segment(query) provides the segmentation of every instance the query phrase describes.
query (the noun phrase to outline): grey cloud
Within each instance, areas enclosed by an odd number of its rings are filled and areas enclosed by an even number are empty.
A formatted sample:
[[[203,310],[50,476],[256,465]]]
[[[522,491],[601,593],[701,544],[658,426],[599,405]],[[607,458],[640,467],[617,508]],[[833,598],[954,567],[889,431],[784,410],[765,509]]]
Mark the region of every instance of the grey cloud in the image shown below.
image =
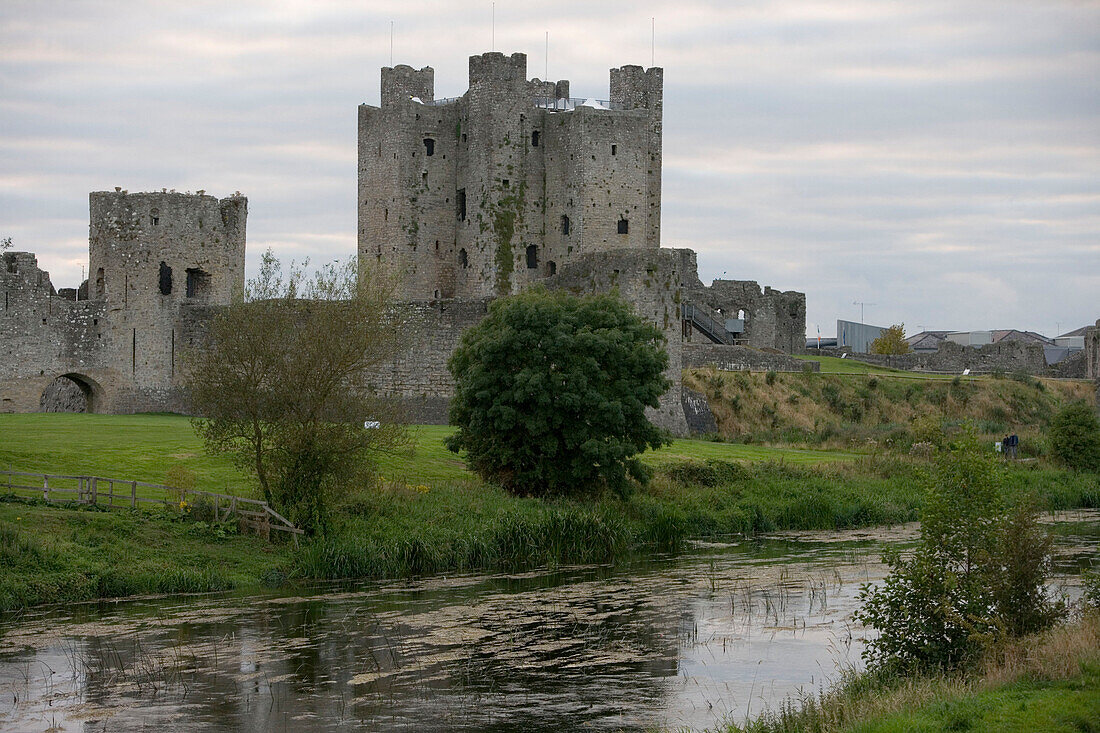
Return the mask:
[[[543,77],[543,32],[550,32],[549,78],[570,78],[574,95],[605,97],[610,66],[649,62],[649,17],[657,17],[657,63],[666,68],[664,243],[698,249],[703,275],[745,278],[808,293],[809,321],[830,335],[836,317],[853,317],[853,299],[877,302],[867,320],[965,328],[1016,326],[1051,332],[1059,320],[1065,330],[1100,317],[1100,35],[1100,2],[1057,1],[883,3],[875,1],[751,0],[736,3],[687,1],[640,3],[540,2],[497,5],[497,50],[527,52],[529,75]],[[19,248],[33,249],[62,286],[75,283],[86,255],[87,192],[120,185],[133,190],[169,188],[249,195],[250,267],[266,245],[286,257],[325,259],[352,254],[355,234],[355,105],[377,102],[379,67],[389,63],[390,20],[395,21],[394,62],[435,67],[437,96],[453,96],[466,90],[467,57],[490,47],[489,9],[417,0],[402,3],[314,2],[81,3],[9,0],[0,7],[0,220]]]

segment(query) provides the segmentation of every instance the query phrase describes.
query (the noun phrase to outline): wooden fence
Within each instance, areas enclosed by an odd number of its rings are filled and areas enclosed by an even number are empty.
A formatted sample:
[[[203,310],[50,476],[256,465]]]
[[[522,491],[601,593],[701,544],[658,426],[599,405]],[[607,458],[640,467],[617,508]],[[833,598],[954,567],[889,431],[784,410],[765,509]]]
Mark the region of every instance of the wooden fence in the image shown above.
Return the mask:
[[[243,524],[270,539],[272,530],[290,534],[297,545],[299,535],[305,533],[269,506],[265,501],[196,490],[182,490],[163,485],[131,480],[114,479],[105,477],[0,471],[0,488],[11,494],[29,493],[48,502],[61,502],[72,501],[111,508],[120,507],[138,508],[139,503],[157,504],[182,511],[187,505],[194,506],[198,501],[206,500],[212,507],[214,521],[236,518]],[[164,498],[152,498],[138,494],[139,487],[160,491]]]

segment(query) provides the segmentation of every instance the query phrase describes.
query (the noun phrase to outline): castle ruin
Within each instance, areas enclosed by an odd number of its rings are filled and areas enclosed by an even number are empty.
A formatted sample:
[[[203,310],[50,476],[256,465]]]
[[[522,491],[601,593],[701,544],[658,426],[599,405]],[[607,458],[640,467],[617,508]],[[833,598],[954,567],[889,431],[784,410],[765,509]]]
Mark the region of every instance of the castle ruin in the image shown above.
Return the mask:
[[[240,194],[220,200],[212,196],[174,193],[130,193],[118,190],[90,193],[89,278],[79,289],[58,292],[30,252],[6,252],[0,258],[0,398],[0,412],[77,411],[116,413],[151,411],[187,411],[187,402],[180,386],[180,357],[184,347],[195,342],[212,307],[226,304],[243,289],[247,200]]]
[[[486,314],[489,301],[537,283],[581,293],[616,290],[666,334],[673,387],[650,418],[676,433],[687,431],[679,394],[683,343],[694,341],[744,345],[792,353],[804,349],[805,294],[764,289],[752,281],[715,281],[709,288],[698,280],[695,252],[660,248],[663,90],[663,69],[626,66],[610,70],[609,99],[571,98],[569,81],[527,80],[526,55],[492,52],[469,58],[469,90],[461,97],[435,100],[433,68],[383,67],[380,106],[359,106],[358,252],[361,261],[373,260],[398,276],[404,298],[421,313],[423,326],[416,348],[375,379],[378,389],[401,397],[416,422],[444,422],[453,385],[444,364],[464,331]]]
[[[609,99],[571,98],[568,81],[527,80],[526,55],[493,53],[469,58],[469,89],[462,97],[436,100],[432,68],[382,68],[380,106],[358,107],[358,256],[398,274],[404,306],[420,314],[416,345],[370,379],[376,388],[403,401],[413,422],[444,423],[453,386],[446,364],[464,330],[485,316],[490,301],[537,283],[578,293],[617,291],[666,334],[673,386],[651,418],[680,435],[687,430],[679,385],[684,348],[692,342],[794,353],[804,346],[805,295],[763,288],[751,281],[717,280],[707,287],[698,279],[695,252],[660,248],[663,69],[625,66],[610,71]],[[7,337],[0,346],[0,411],[83,409],[99,412],[186,411],[179,362],[182,350],[197,341],[213,308],[229,303],[243,287],[246,198],[167,193],[131,194],[118,190],[90,194],[90,279],[79,289],[57,293],[31,253],[6,253],[0,273],[0,328]]]

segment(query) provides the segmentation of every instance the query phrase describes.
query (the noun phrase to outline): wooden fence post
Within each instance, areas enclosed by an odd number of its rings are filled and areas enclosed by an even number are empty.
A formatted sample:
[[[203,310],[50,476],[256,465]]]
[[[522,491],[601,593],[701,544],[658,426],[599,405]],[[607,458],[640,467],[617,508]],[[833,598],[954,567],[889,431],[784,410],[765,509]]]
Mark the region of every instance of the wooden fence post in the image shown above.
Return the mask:
[[[137,505],[136,488],[136,481],[131,481],[131,507],[135,509]]]
[[[87,482],[90,483],[90,503],[95,506],[97,502],[97,487],[95,478],[91,477]]]
[[[49,501],[49,496],[48,475],[44,474],[44,478],[43,497],[44,501]]]

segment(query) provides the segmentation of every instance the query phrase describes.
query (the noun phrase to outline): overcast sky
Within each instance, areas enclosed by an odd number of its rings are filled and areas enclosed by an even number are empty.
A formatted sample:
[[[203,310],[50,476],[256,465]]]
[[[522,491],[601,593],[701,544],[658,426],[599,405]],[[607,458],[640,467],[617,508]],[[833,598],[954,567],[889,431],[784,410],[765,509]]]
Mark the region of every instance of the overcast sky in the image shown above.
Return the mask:
[[[665,69],[663,246],[697,249],[702,278],[746,279],[807,293],[807,333],[834,336],[836,318],[858,320],[865,301],[867,322],[883,325],[904,321],[907,330],[1021,328],[1055,335],[1100,319],[1100,0],[1015,0],[644,2],[548,2],[497,0],[494,49],[528,53],[528,75],[571,80],[573,96],[607,98],[609,67],[651,63],[651,18],[655,18],[654,60]],[[75,286],[86,263],[89,190],[203,190],[221,197],[238,190],[249,196],[248,271],[268,246],[283,258],[342,259],[355,251],[356,105],[379,102],[379,67],[390,64],[390,25],[394,23],[393,62],[436,68],[436,97],[459,96],[467,90],[467,58],[493,46],[492,2],[255,1],[4,0],[0,5],[0,236],[12,236],[15,249],[35,251],[57,287]]]

